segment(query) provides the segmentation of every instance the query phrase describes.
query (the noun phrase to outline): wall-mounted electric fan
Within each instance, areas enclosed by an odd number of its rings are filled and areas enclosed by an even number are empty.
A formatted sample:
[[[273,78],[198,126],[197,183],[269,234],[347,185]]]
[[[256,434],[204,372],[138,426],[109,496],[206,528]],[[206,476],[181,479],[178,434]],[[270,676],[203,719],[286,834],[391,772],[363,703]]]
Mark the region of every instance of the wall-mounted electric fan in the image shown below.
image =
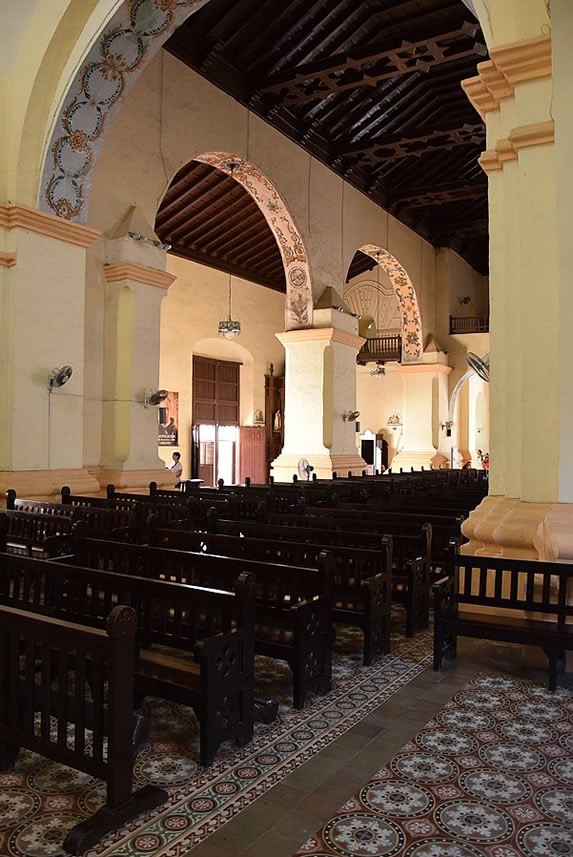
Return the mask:
[[[149,394],[145,394],[144,401],[144,407],[160,405],[169,395],[169,391],[162,389],[154,391],[153,389]]]
[[[466,356],[467,362],[480,378],[486,382],[490,381],[489,353],[482,358],[478,357],[474,352],[468,352]]]
[[[48,391],[51,393],[54,389],[62,387],[71,377],[73,373],[72,367],[68,365],[58,368],[53,369],[48,379]]]

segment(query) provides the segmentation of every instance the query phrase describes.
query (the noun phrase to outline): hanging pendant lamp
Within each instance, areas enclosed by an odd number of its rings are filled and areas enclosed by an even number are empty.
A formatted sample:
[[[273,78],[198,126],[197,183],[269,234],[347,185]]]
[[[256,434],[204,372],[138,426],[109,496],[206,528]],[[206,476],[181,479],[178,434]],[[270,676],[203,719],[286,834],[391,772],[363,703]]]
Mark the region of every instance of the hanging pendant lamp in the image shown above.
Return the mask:
[[[240,334],[241,330],[241,322],[232,318],[232,280],[231,263],[229,258],[228,287],[228,317],[219,321],[218,326],[218,334],[228,339],[234,338]],[[230,222],[230,232],[233,236],[234,228],[235,201],[232,197],[231,205]],[[233,172],[236,166],[235,162],[230,162],[225,165],[230,169],[231,180],[233,180]]]

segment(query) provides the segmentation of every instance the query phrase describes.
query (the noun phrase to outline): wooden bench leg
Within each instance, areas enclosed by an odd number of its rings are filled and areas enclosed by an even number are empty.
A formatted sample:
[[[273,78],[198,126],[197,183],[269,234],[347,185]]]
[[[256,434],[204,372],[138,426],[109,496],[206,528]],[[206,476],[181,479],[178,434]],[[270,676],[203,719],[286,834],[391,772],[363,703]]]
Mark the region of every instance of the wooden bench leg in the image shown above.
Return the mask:
[[[0,771],[12,771],[14,768],[20,747],[3,741],[0,744]]]
[[[105,834],[122,826],[129,821],[146,812],[159,806],[168,800],[168,793],[154,786],[148,785],[135,792],[128,802],[120,806],[112,808],[106,804],[93,815],[70,830],[65,839],[63,845],[64,850],[74,855],[79,855],[96,844]]]

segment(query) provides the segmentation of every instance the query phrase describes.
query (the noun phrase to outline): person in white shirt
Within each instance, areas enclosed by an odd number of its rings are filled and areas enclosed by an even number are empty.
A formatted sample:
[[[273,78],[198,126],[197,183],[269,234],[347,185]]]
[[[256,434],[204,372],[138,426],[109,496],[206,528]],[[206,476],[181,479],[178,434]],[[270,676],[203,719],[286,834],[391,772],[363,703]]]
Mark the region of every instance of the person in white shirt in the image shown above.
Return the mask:
[[[172,456],[173,462],[168,468],[171,472],[176,482],[176,487],[178,487],[180,483],[183,468],[180,461],[181,455],[179,452],[173,452]]]

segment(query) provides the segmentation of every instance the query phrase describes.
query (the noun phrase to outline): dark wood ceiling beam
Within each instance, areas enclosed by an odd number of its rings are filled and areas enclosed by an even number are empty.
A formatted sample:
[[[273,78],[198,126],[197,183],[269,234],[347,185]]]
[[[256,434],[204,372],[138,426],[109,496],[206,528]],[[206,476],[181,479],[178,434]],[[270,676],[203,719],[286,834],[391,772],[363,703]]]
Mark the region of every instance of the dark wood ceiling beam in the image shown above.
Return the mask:
[[[336,158],[354,157],[363,162],[369,162],[392,161],[404,158],[414,157],[418,158],[428,153],[443,150],[450,150],[456,147],[469,145],[480,146],[485,140],[485,128],[482,122],[449,129],[438,129],[425,133],[402,135],[389,135],[373,141],[369,145],[343,146],[337,147]]]
[[[438,246],[446,245],[455,238],[484,236],[488,234],[488,230],[489,226],[487,217],[477,220],[452,222],[447,224],[441,223],[436,225],[434,239],[434,243]]]
[[[201,241],[203,236],[219,230],[228,223],[230,207],[234,206],[239,210],[242,205],[235,183],[231,184],[221,182],[212,196],[204,197],[201,202],[201,207],[192,208],[188,206],[181,209],[181,214],[184,219],[182,223],[170,231],[171,243],[179,243],[189,239],[189,236],[193,236],[193,240]]]
[[[260,91],[278,95],[286,103],[290,104],[316,98],[321,98],[363,86],[374,86],[377,82],[416,72],[426,72],[434,66],[468,57],[474,58],[479,52],[486,56],[486,47],[472,41],[480,30],[476,23],[465,22],[460,28],[414,42],[405,41],[391,49],[377,49],[372,46],[357,50],[354,55],[350,53],[332,57],[328,60],[309,64],[284,72],[269,80]]]
[[[156,223],[161,226],[167,225],[172,218],[177,216],[183,209],[189,209],[209,195],[215,194],[216,199],[221,197],[221,182],[211,174],[197,179],[196,183],[191,184],[188,180],[172,185],[163,200],[157,215]]]
[[[277,58],[269,63],[268,48],[268,33],[263,34],[263,41],[259,41],[265,61],[265,77],[281,72],[285,64],[292,63],[300,64],[317,50],[324,50],[324,39],[331,37],[329,28],[338,17],[347,24],[357,13],[355,0],[346,0],[343,4],[335,3],[333,8],[328,9],[329,3],[324,2],[314,2],[309,8],[307,3],[302,5],[302,14],[296,14],[300,10],[292,9],[292,2],[285,3],[283,8],[287,12],[292,25],[286,27],[274,41],[272,48],[272,56]],[[249,78],[259,77],[262,67],[261,63],[257,62]],[[340,26],[336,25],[335,30]]]
[[[487,182],[480,186],[466,184],[429,188],[425,190],[421,189],[416,189],[391,196],[391,203],[401,208],[408,208],[434,206],[454,203],[463,200],[479,200],[487,198]]]
[[[223,265],[220,261],[209,255],[196,251],[184,246],[174,244],[171,248],[170,252],[175,255],[220,271],[227,274],[229,273],[229,267]],[[286,293],[286,283],[284,279],[284,270],[282,283],[273,278],[268,278],[261,275],[256,271],[251,269],[247,270],[234,265],[231,268],[232,276],[239,277],[242,279],[259,284],[280,292]]]
[[[278,247],[273,237],[272,242],[275,246],[272,246],[270,241],[263,245],[260,243],[255,251],[251,251],[248,255],[249,260],[255,267],[264,269],[272,264],[273,268],[278,264],[282,268],[283,262]]]
[[[217,256],[228,254],[232,255],[240,252],[237,248],[245,246],[252,235],[260,235],[261,231],[266,230],[266,223],[256,206],[250,211],[242,209],[237,206],[232,213],[223,212],[223,218],[220,228],[214,229],[206,236],[204,232],[200,240],[194,236],[193,241],[194,245],[200,245],[202,250]]]

